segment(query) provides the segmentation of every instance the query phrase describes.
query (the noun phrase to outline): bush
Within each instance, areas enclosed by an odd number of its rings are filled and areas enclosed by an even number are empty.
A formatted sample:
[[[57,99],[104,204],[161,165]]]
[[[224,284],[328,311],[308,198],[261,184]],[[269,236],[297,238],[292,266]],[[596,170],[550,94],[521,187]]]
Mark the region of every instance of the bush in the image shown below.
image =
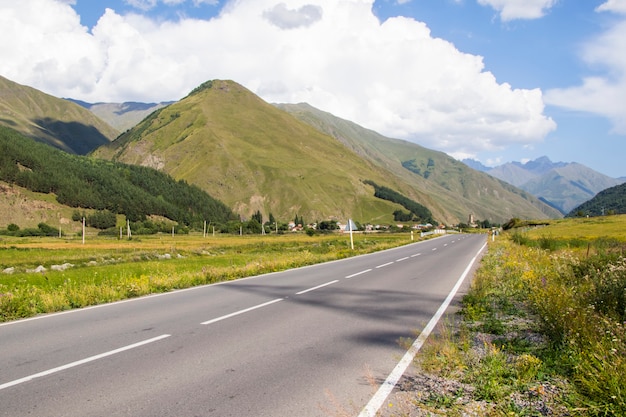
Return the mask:
[[[87,217],[87,225],[98,229],[102,230],[115,227],[116,225],[117,218],[116,214],[108,210],[98,210],[92,214]]]

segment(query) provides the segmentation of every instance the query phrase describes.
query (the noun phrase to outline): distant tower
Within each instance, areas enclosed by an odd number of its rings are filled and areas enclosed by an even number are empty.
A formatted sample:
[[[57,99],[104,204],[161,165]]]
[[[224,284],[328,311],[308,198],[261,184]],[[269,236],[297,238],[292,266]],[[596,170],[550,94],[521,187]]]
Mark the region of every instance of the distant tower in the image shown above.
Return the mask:
[[[474,216],[475,215],[471,214],[469,216],[469,225],[471,225],[475,224],[475,221]]]

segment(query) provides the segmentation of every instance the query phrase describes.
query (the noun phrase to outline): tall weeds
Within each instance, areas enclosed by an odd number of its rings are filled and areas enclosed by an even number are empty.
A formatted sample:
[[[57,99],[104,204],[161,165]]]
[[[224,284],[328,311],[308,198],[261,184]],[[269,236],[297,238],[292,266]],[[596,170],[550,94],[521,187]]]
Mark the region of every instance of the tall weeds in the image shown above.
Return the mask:
[[[546,244],[544,250],[512,243],[521,239],[512,239],[493,245],[491,251],[498,251],[498,256],[483,265],[466,304],[466,314],[479,310],[489,311],[489,303],[499,303],[489,292],[510,298],[512,302],[526,303],[532,312],[538,316],[542,332],[549,340],[549,350],[542,354],[572,382],[584,399],[583,406],[587,415],[626,415],[626,333],[624,327],[626,316],[626,261],[621,254],[601,251],[591,255],[579,257],[568,251],[555,251],[552,244]],[[486,305],[478,300],[491,300]]]

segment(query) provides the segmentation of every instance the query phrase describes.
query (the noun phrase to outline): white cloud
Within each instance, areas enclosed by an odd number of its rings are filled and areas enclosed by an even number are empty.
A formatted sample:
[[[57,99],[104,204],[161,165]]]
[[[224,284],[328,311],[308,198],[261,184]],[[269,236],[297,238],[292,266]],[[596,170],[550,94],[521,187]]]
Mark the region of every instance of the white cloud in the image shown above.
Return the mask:
[[[604,33],[585,44],[582,50],[582,59],[593,68],[601,71],[601,75],[585,77],[579,86],[549,90],[546,94],[546,102],[553,105],[577,111],[590,112],[607,118],[612,122],[614,133],[626,134],[626,80],[626,56],[622,51],[626,51],[626,17],[612,24]],[[621,12],[625,10],[624,1],[620,3],[609,1],[596,10],[601,11],[612,11]]]
[[[372,0],[232,0],[217,17],[207,21],[182,18],[175,22],[153,21],[136,14],[122,16],[108,9],[90,33],[79,22],[79,18],[70,6],[53,0],[22,0],[8,5],[1,3],[0,23],[7,38],[19,40],[15,46],[0,43],[0,74],[20,83],[30,85],[60,97],[69,97],[90,101],[161,101],[181,98],[203,81],[219,78],[236,80],[269,102],[304,102],[392,137],[403,138],[456,155],[473,155],[480,151],[501,149],[512,143],[525,144],[541,141],[556,126],[545,114],[541,90],[516,89],[498,82],[485,68],[481,57],[459,52],[451,43],[432,37],[426,24],[407,18],[391,18],[382,23],[372,13]]]
[[[147,11],[157,7],[159,1],[168,6],[177,6],[183,4],[189,0],[124,0],[125,3],[140,10]],[[220,2],[217,0],[190,0],[196,8],[204,4],[211,5],[216,5]],[[70,1],[74,2],[76,0],[60,0],[63,1]]]
[[[478,0],[478,3],[484,6],[489,6],[499,12],[501,20],[508,21],[519,19],[534,19],[543,17],[548,9],[554,6],[558,0]]]
[[[626,0],[608,0],[601,5],[597,7],[596,11],[601,11],[599,12],[605,11],[626,14]]]
[[[158,0],[125,0],[125,4],[126,3],[133,7],[146,11],[156,7]]]
[[[285,3],[280,3],[264,11],[263,15],[269,22],[282,29],[290,29],[309,26],[322,18],[323,11],[321,7],[316,5],[305,5],[297,9],[289,9]]]

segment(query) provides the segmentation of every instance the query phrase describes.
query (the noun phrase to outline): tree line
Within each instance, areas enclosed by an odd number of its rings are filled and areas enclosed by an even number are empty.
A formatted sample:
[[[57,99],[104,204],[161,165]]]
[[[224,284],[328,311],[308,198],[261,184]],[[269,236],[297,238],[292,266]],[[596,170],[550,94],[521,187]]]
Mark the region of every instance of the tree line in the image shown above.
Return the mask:
[[[571,211],[566,217],[573,217],[596,216],[618,214],[622,214],[626,213],[626,183],[608,188],[600,192],[593,198],[585,202]]]
[[[0,127],[0,180],[26,188],[32,191],[44,193],[54,193],[59,203],[72,207],[96,210],[125,215],[131,222],[145,221],[147,216],[154,215],[165,217],[187,227],[202,228],[204,221],[208,219],[217,223],[224,223],[238,218],[229,207],[215,199],[195,185],[191,185],[183,181],[177,181],[168,175],[151,168],[106,161],[88,157],[69,154],[47,145],[26,137],[9,128]]]
[[[389,188],[384,186],[380,186],[371,180],[365,180],[364,183],[373,186],[375,191],[375,197],[399,204],[410,212],[406,213],[401,210],[394,211],[394,220],[399,221],[414,221],[424,223],[435,223],[432,217],[432,214],[428,208]]]

